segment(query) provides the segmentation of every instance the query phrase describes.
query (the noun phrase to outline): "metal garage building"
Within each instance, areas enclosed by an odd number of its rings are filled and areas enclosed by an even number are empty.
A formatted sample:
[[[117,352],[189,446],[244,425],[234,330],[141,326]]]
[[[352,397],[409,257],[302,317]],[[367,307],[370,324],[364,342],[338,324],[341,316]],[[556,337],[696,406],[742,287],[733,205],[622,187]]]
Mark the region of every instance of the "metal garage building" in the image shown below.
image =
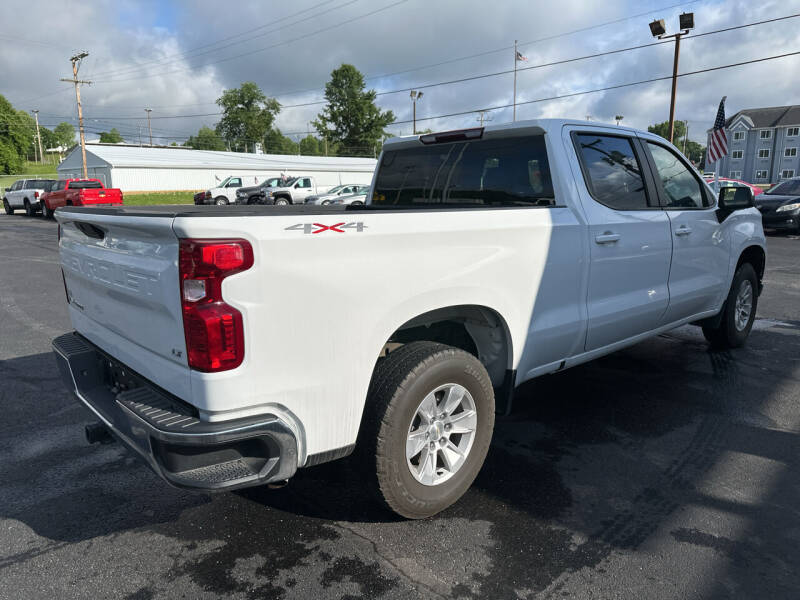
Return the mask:
[[[370,183],[377,161],[371,158],[357,158],[256,154],[197,150],[179,147],[146,147],[112,144],[86,144],[87,169],[89,177],[101,179],[106,186],[120,188],[123,192],[140,191],[188,191],[209,189],[230,175],[242,176],[245,185],[253,185],[267,177],[278,176],[283,172],[289,176],[302,175],[315,175],[321,187],[327,188],[343,183]],[[75,146],[57,168],[59,178],[82,177],[82,163],[80,146]]]

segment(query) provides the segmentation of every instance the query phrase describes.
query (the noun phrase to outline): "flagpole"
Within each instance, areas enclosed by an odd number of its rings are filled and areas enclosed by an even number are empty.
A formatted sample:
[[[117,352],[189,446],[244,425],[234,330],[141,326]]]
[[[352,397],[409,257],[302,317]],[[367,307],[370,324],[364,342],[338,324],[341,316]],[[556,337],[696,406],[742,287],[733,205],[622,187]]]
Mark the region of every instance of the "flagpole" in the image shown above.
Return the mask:
[[[516,93],[517,71],[517,45],[518,41],[515,39],[514,50],[514,70],[513,93],[513,113],[512,122],[515,122],[516,118]]]

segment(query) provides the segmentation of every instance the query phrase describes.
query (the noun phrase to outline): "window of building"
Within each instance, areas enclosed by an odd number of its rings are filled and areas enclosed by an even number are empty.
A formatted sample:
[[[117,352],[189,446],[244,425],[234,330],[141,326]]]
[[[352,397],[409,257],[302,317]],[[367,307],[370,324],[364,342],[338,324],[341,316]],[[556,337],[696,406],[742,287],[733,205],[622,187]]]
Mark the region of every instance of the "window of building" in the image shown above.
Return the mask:
[[[792,178],[795,176],[795,170],[793,169],[786,169],[781,171],[781,178],[785,179]]]
[[[768,149],[760,149],[758,152],[758,157],[761,158],[769,158],[770,154],[770,150]]]
[[[799,135],[800,135],[800,127],[791,127],[787,129],[787,137],[795,137]]]
[[[734,150],[731,155],[732,159],[741,159],[743,156],[743,151],[741,150]]]
[[[664,207],[673,208],[701,208],[709,205],[707,198],[703,193],[699,180],[693,173],[678,157],[675,153],[665,147],[648,142],[651,154],[655,163],[658,176],[662,184],[666,202]]]
[[[770,130],[761,130],[759,135],[760,139],[770,139],[772,135],[772,131]]]
[[[733,170],[735,171],[730,171],[730,173],[729,177],[735,179],[741,179],[742,173],[742,171],[738,170]]]
[[[784,156],[787,157],[796,157],[797,155],[797,148],[795,147],[791,147],[789,148],[785,148],[784,151]]]
[[[735,131],[733,134],[733,140],[736,141],[740,141],[744,139],[745,137],[745,132],[743,131]]]
[[[755,179],[758,180],[766,180],[768,177],[768,171],[766,170],[757,170],[755,174]]]

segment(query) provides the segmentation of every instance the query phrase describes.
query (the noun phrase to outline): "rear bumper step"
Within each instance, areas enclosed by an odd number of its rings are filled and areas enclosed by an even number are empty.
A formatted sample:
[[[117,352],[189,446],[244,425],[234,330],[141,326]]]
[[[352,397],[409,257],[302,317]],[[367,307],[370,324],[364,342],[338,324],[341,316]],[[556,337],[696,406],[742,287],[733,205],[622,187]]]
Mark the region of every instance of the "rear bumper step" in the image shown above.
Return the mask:
[[[81,402],[87,406],[114,435],[140,455],[156,473],[175,486],[201,490],[226,490],[286,480],[295,473],[297,466],[297,443],[294,433],[281,419],[272,415],[263,415],[223,422],[202,422],[192,407],[167,394],[108,355],[76,333],[61,335],[53,341],[53,348],[62,377]]]

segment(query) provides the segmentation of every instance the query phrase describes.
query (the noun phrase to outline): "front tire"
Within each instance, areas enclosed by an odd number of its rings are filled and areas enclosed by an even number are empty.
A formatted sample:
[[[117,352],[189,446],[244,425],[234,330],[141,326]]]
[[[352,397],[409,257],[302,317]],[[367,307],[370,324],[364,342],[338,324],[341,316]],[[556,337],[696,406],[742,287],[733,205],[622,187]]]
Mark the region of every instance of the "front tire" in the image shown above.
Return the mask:
[[[751,330],[756,315],[758,299],[758,281],[756,273],[751,263],[744,263],[737,269],[728,295],[720,322],[715,328],[704,324],[702,329],[705,337],[713,346],[721,348],[737,348],[744,345]]]
[[[406,344],[379,361],[372,378],[359,439],[359,452],[372,474],[374,491],[385,506],[399,515],[411,519],[425,518],[440,512],[458,500],[475,480],[488,451],[494,424],[494,394],[488,374],[476,357],[459,349],[434,342],[420,341]]]
[[[12,208],[7,200],[8,199],[3,199],[3,204],[6,215],[13,215],[14,213],[14,208]]]
[[[214,204],[220,206],[229,204],[227,198],[221,196],[214,199]]]
[[[291,204],[289,200],[287,198],[283,197],[276,197],[274,201],[274,205],[279,206],[285,206]]]

